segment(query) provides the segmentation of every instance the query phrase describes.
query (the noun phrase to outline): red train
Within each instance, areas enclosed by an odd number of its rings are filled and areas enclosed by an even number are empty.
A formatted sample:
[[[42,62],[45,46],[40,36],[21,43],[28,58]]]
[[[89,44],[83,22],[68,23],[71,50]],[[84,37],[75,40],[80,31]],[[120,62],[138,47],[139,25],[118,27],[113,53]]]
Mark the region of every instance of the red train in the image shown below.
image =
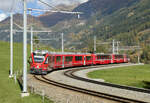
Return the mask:
[[[97,54],[85,53],[56,53],[44,51],[36,51],[32,53],[29,61],[30,65],[30,73],[41,74],[47,74],[49,70],[50,71],[54,69],[70,67],[83,66],[91,65],[104,64],[121,63],[126,63],[128,62],[128,58],[126,54],[121,55],[119,54],[101,54],[95,53]]]

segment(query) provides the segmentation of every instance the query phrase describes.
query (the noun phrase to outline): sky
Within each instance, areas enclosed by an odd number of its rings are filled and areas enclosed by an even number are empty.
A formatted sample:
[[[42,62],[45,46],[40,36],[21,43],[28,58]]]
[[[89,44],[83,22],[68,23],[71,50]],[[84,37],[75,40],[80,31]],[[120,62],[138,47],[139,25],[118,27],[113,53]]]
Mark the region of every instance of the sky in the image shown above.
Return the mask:
[[[0,22],[6,18],[8,17],[10,12],[18,13],[22,12],[23,6],[22,1],[24,0],[0,0]],[[87,0],[40,0],[43,1],[53,6],[60,5],[58,4],[63,4],[70,5],[74,3],[83,3],[89,1]],[[29,8],[34,8],[47,9],[51,9],[49,8],[48,7],[37,0],[26,0],[28,1],[27,6]]]

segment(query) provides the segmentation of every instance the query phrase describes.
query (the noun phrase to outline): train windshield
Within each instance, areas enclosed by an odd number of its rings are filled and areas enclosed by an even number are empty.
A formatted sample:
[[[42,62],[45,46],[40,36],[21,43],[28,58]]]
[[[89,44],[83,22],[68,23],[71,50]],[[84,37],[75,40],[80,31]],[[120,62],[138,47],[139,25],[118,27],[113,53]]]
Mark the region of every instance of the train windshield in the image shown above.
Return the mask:
[[[34,56],[34,62],[38,63],[42,63],[44,60],[44,56]]]

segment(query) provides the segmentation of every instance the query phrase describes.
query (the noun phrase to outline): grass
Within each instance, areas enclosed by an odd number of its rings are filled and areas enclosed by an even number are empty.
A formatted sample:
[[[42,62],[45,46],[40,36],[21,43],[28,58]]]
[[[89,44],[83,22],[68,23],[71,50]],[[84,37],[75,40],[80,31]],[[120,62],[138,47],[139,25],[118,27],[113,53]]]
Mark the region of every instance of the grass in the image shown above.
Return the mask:
[[[42,97],[38,95],[34,94],[30,94],[30,96],[29,97],[21,98],[21,94],[20,96],[21,91],[18,83],[15,84],[14,81],[14,79],[11,79],[7,76],[9,76],[9,68],[10,62],[9,64],[10,58],[9,59],[10,55],[10,52],[9,43],[0,41],[0,103],[42,103]],[[23,70],[22,69],[22,44],[18,43],[15,43],[14,46],[14,72],[17,71]],[[46,103],[53,103],[50,100],[46,99],[45,102]],[[30,54],[31,53],[28,53],[28,57]]]
[[[117,68],[106,70],[98,70],[91,72],[87,74],[88,76],[88,77],[97,79],[99,78],[103,79],[107,82],[123,85],[132,86],[141,88],[145,88],[150,89],[150,65],[138,65],[140,66],[135,66],[123,67]]]

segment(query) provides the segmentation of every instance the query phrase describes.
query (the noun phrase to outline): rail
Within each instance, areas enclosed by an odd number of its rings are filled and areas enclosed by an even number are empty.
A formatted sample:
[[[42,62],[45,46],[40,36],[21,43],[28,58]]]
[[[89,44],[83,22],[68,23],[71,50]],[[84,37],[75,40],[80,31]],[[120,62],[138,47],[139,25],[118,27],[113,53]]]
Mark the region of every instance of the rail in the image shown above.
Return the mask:
[[[49,84],[59,87],[66,89],[67,89],[78,92],[86,94],[93,96],[99,97],[114,101],[126,103],[132,103],[130,102],[135,103],[146,103],[146,102],[134,100],[122,97],[118,97],[118,96],[111,95],[104,93],[94,91],[81,88],[65,84],[57,82],[48,78],[47,78],[43,75],[39,77],[35,75],[34,74],[35,79],[36,79],[47,84]]]

